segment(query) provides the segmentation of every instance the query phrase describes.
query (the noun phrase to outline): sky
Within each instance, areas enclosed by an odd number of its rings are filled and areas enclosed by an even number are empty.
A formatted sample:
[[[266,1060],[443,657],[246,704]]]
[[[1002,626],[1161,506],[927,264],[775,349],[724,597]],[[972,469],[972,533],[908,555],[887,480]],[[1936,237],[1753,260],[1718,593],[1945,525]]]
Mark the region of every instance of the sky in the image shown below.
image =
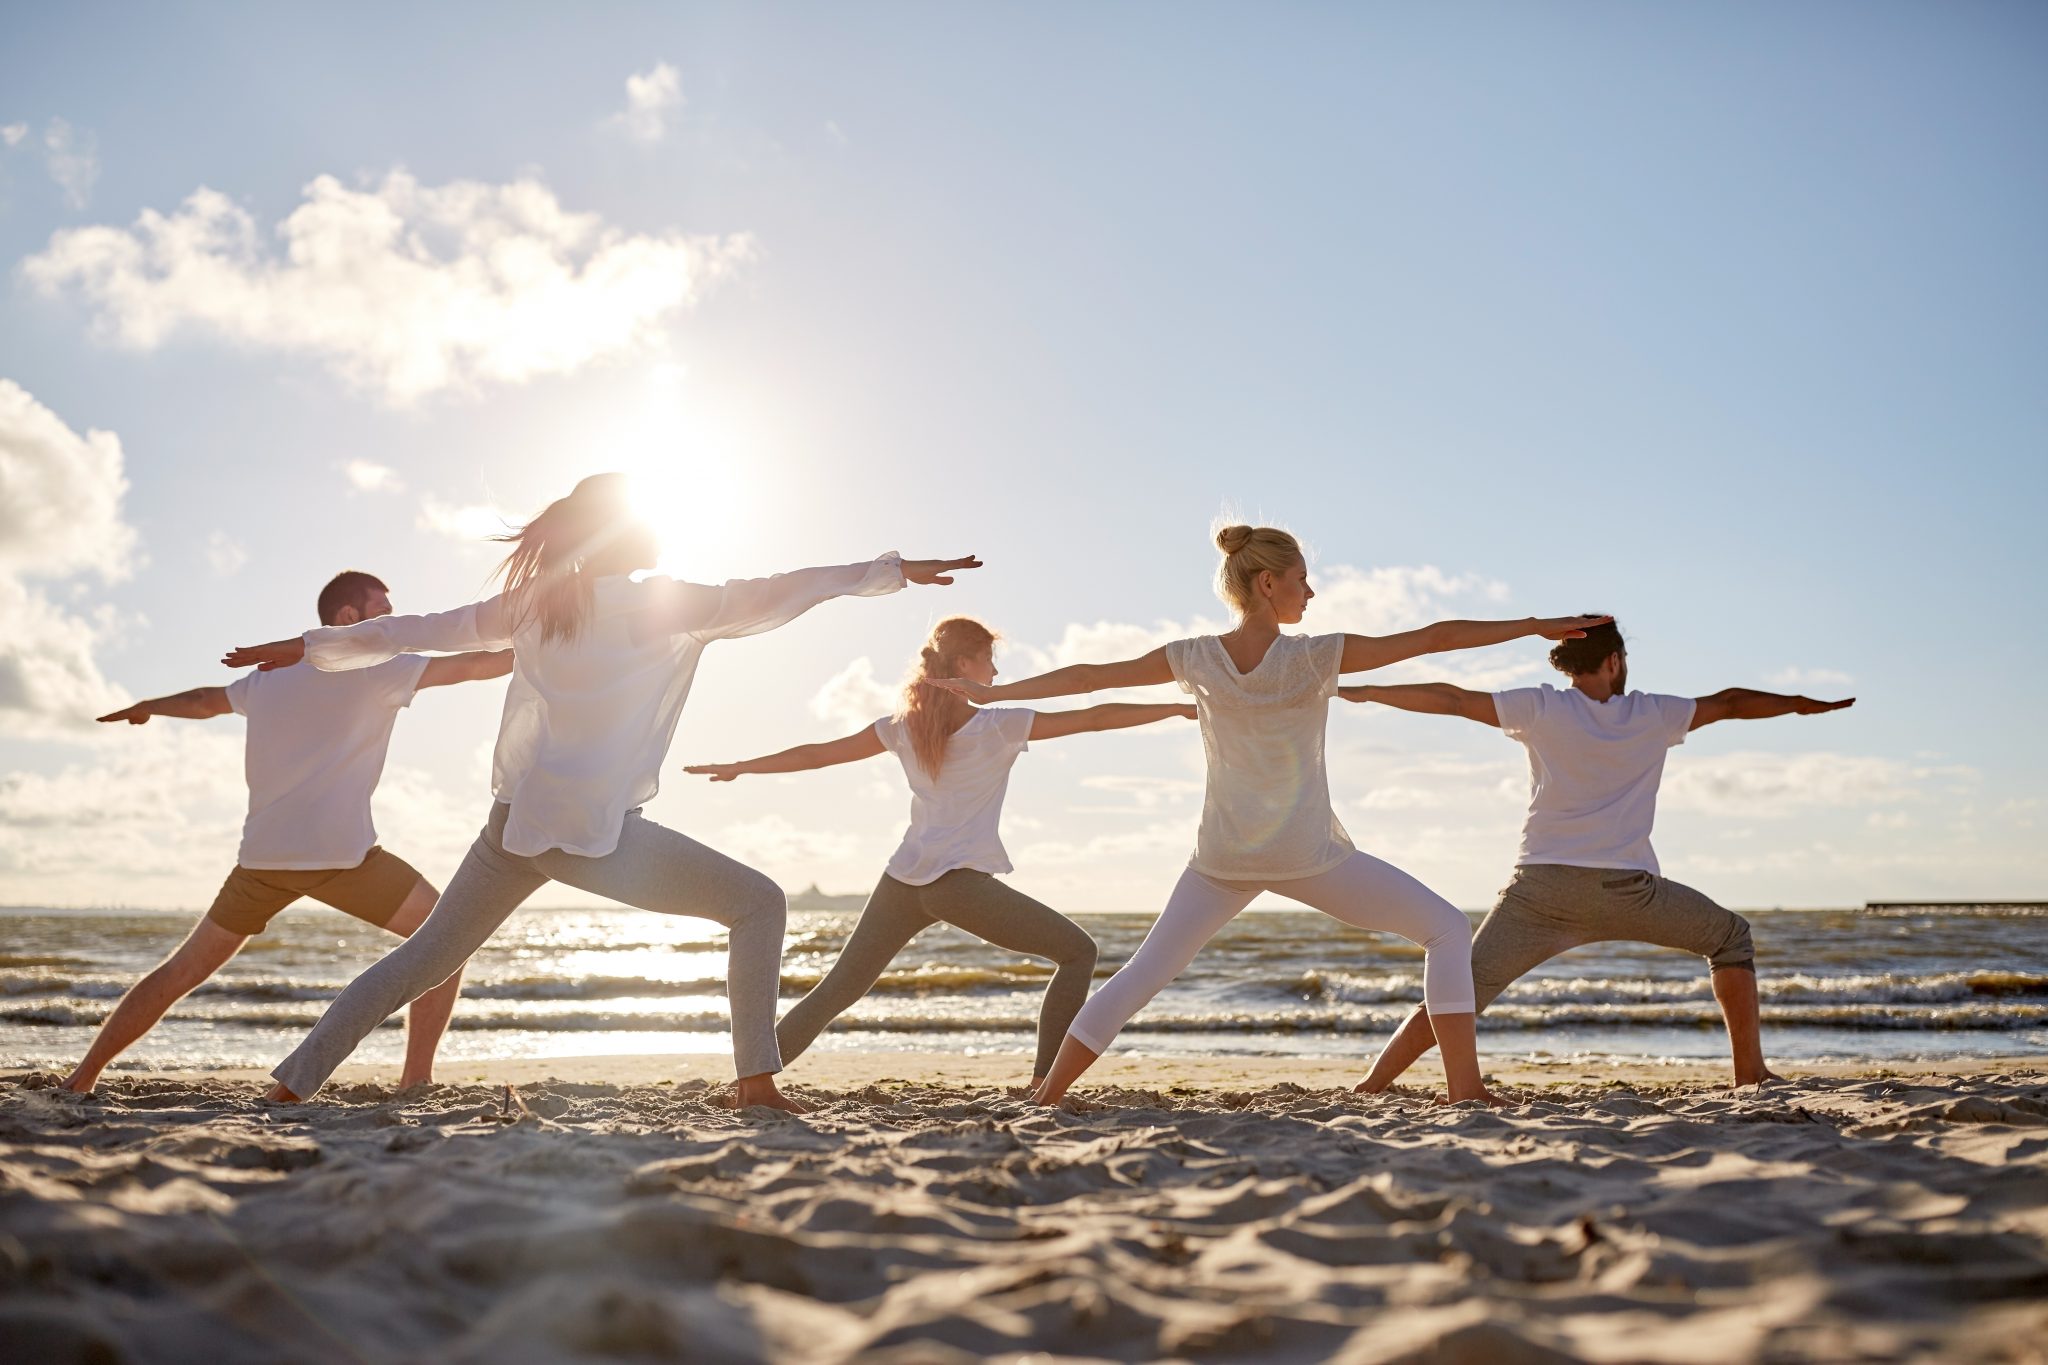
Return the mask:
[[[1318,597],[1301,629],[1382,632],[1444,618],[1615,612],[1629,637],[1633,686],[1694,695],[1736,685],[1859,697],[1849,712],[1702,729],[1670,758],[1656,839],[1666,872],[1740,908],[2048,894],[2048,733],[2039,716],[2048,460],[2048,10],[2026,3],[1260,5],[114,6],[14,7],[0,49],[0,904],[203,907],[232,863],[242,803],[240,719],[97,728],[90,718],[129,699],[228,681],[224,649],[306,629],[320,583],[345,566],[382,575],[400,611],[446,609],[483,593],[495,557],[482,538],[607,467],[647,477],[671,572],[709,582],[898,551],[987,561],[954,587],[827,604],[781,632],[709,651],[649,814],[763,868],[792,890],[864,891],[901,833],[908,793],[888,761],[710,787],[679,770],[848,733],[883,713],[932,621],[966,611],[1001,631],[1005,674],[1130,653],[1228,620],[1211,587],[1218,515],[1285,524],[1312,546]],[[1191,724],[1040,743],[1016,767],[1003,828],[1021,888],[1072,911],[1155,908],[1191,849],[1203,774]],[[1493,729],[1340,705],[1328,727],[1334,799],[1354,841],[1476,909],[1508,878],[1526,798],[1526,760]],[[424,693],[399,720],[377,812],[384,843],[444,884],[485,813],[499,682]],[[1407,664],[1379,678],[1522,687],[1553,678],[1534,642]]]

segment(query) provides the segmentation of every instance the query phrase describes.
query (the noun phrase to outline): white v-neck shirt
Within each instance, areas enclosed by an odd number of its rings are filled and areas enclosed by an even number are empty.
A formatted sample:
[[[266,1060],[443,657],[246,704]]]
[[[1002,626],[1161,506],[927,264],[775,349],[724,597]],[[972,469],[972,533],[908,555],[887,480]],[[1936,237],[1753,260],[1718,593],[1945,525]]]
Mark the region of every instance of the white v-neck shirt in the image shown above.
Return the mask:
[[[994,875],[1013,871],[998,830],[1009,773],[1017,757],[1026,750],[1036,712],[1021,708],[985,708],[977,710],[949,739],[939,775],[932,778],[918,758],[906,728],[897,717],[877,721],[873,729],[885,747],[899,759],[912,792],[911,823],[885,871],[895,880],[914,886],[928,885],[952,870],[973,869]]]
[[[1316,636],[1279,635],[1253,670],[1240,672],[1217,635],[1175,640],[1165,646],[1168,663],[1180,686],[1195,697],[1207,764],[1204,804],[1191,869],[1223,881],[1280,880],[1313,876],[1332,868],[1356,851],[1331,806],[1325,757],[1325,729],[1329,701],[1336,695],[1345,636],[1340,633]]]
[[[502,594],[446,613],[391,617],[306,632],[306,660],[324,671],[367,668],[406,653],[513,649],[515,656],[493,762],[493,794],[511,807],[502,839],[506,852],[529,857],[555,849],[597,858],[615,850],[626,813],[650,800],[703,651],[711,641],[760,633],[787,623],[821,602],[843,595],[869,596],[898,591],[905,582],[899,557],[892,552],[868,563],[804,570],[710,588],[658,578],[601,577],[592,584],[593,608],[581,634],[573,640],[544,641],[536,618],[514,619]],[[647,634],[646,619],[677,620],[679,598],[691,604],[684,630]]]

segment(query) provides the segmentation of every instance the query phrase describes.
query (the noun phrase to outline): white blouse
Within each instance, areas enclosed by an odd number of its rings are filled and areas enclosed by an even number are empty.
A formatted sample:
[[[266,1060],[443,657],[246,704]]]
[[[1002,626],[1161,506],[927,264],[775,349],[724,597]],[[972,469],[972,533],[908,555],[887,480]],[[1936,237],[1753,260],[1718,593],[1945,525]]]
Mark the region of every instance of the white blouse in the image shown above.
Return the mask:
[[[1009,773],[1017,757],[1026,750],[1037,712],[1022,708],[981,708],[949,738],[940,774],[935,780],[924,767],[902,722],[894,717],[878,720],[873,728],[880,741],[900,760],[913,795],[910,827],[885,869],[893,879],[914,886],[928,885],[948,872],[965,867],[995,875],[1013,871],[998,831]]]
[[[502,841],[507,852],[527,857],[556,849],[583,856],[602,857],[615,849],[626,812],[650,801],[704,647],[714,640],[757,634],[785,624],[821,602],[843,595],[872,596],[896,591],[905,584],[900,559],[893,551],[869,563],[812,569],[709,587],[660,578],[604,577],[593,582],[593,609],[578,637],[543,643],[538,619],[514,620],[502,594],[455,610],[427,615],[395,616],[305,632],[306,659],[324,671],[356,670],[411,652],[459,652],[513,648],[515,656],[494,757],[493,794],[511,807]]]
[[[1252,670],[1240,673],[1217,636],[1193,637],[1166,644],[1167,660],[1178,683],[1195,697],[1207,764],[1204,805],[1192,867],[1198,873],[1228,881],[1281,880],[1318,875],[1348,858],[1355,848],[1331,807],[1323,744],[1328,703],[1337,691],[1344,635],[1300,636],[1282,634]]]

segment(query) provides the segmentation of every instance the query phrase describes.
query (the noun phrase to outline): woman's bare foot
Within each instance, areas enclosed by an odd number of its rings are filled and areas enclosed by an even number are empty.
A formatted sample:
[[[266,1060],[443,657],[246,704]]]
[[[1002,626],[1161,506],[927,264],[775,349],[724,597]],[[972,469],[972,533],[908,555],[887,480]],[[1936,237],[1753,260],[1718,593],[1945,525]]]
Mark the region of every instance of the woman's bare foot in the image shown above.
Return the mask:
[[[301,1098],[287,1089],[281,1082],[273,1085],[263,1096],[265,1100],[277,1103],[298,1103],[302,1102]]]
[[[1475,1093],[1453,1094],[1433,1101],[1440,1106],[1448,1106],[1471,1102],[1476,1102],[1488,1107],[1505,1107],[1507,1102],[1499,1098],[1482,1085]]]
[[[1735,1088],[1743,1088],[1751,1086],[1760,1086],[1775,1083],[1783,1083],[1785,1078],[1765,1067],[1761,1070],[1760,1074],[1752,1078],[1746,1079],[1738,1077],[1735,1082]]]
[[[1369,1078],[1360,1082],[1352,1088],[1354,1094],[1378,1094],[1385,1093],[1389,1087],[1384,1083],[1376,1084]]]
[[[772,1074],[763,1074],[740,1078],[736,1081],[734,1107],[738,1109],[756,1106],[762,1106],[793,1114],[803,1114],[809,1111],[805,1107],[783,1095],[776,1085]]]
[[[61,1083],[60,1088],[78,1094],[91,1094],[95,1088],[97,1077],[86,1078],[80,1071],[75,1071]]]

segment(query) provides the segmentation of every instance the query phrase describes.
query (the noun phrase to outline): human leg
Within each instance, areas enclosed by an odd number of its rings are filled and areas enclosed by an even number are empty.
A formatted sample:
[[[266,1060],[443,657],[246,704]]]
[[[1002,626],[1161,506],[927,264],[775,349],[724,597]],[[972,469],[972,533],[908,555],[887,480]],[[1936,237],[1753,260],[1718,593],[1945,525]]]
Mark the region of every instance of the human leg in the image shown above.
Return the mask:
[[[1034,1099],[1043,1104],[1056,1104],[1071,1084],[1097,1059],[1132,1016],[1184,970],[1204,944],[1255,897],[1260,887],[1243,883],[1224,883],[1190,869],[1184,871],[1165,907],[1137,951],[1081,1008]]]
[[[271,1073],[278,1083],[270,1097],[278,1099],[309,1099],[372,1030],[396,1010],[450,979],[528,896],[547,880],[528,860],[504,852],[493,827],[487,826],[420,927],[395,949],[356,978],[330,1006],[307,1038]],[[492,823],[502,829],[502,807]]]
[[[800,1110],[780,1095],[771,1077],[783,1068],[774,1028],[787,909],[784,892],[763,874],[695,840],[629,812],[615,850],[602,858],[591,858],[555,851],[538,855],[532,862],[550,877],[637,908],[708,919],[728,927],[728,1006],[732,1022],[739,1102]]]
[[[1098,954],[1094,939],[1072,920],[985,872],[963,869],[947,873],[926,889],[924,903],[929,912],[1005,950],[1047,959],[1056,967],[1042,999],[1033,1074],[1034,1088],[1049,1072],[1059,1047],[1087,996]]]
[[[362,862],[311,892],[313,897],[348,914],[408,939],[437,904],[438,892],[411,865],[381,846],[372,848]],[[408,1008],[405,1057],[400,1080],[401,1089],[431,1081],[435,1056],[460,992],[463,968],[459,967],[447,979],[415,999]]]
[[[894,957],[918,933],[936,921],[920,907],[919,889],[905,884],[884,873],[872,891],[836,960],[821,980],[785,1014],[775,1027],[776,1040],[785,1065],[800,1056],[829,1024],[869,992]]]
[[[178,948],[126,992],[102,1025],[85,1056],[64,1082],[64,1087],[78,1093],[91,1093],[104,1067],[153,1028],[177,1001],[210,977],[242,948],[249,936],[226,929],[210,917],[201,918]]]

